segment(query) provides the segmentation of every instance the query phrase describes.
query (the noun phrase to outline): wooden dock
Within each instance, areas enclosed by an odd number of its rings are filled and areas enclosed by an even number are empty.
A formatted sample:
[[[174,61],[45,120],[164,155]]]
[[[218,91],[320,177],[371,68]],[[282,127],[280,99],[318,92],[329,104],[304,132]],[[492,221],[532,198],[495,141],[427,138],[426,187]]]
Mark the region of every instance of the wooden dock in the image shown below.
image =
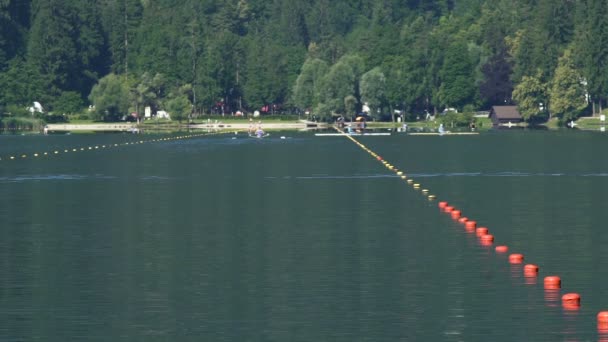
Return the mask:
[[[137,129],[137,125],[130,123],[111,123],[107,124],[48,124],[46,129],[50,132],[59,132],[82,131],[94,131],[117,132],[130,132]]]
[[[480,133],[476,132],[447,132],[443,133],[433,132],[412,132],[406,134],[410,135],[414,135],[431,136],[445,136],[464,135],[477,135]]]
[[[344,135],[351,136],[389,136],[392,134],[387,132],[383,133],[369,132],[367,133],[315,133],[315,136],[346,136]]]

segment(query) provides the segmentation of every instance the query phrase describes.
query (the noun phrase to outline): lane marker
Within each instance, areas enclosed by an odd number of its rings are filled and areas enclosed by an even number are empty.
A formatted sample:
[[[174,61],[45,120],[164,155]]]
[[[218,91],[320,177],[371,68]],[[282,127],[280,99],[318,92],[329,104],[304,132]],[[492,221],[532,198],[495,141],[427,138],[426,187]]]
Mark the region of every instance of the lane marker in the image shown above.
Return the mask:
[[[34,153],[33,157],[66,154],[64,153],[83,151],[90,151],[108,148],[111,147],[116,147],[140,144],[165,141],[187,139],[201,137],[224,134],[228,134],[229,132],[220,131],[222,132],[212,132],[187,135],[183,135],[175,137],[162,138],[158,138],[147,140],[141,140],[129,142],[109,144],[110,145],[97,145],[84,147],[66,148],[62,150],[55,150],[48,152]],[[13,155],[4,158],[0,156],[0,161],[13,161],[21,159],[28,159],[29,155],[27,154],[19,154]]]
[[[477,232],[479,239],[481,245],[485,247],[493,246],[495,238],[486,227],[477,228],[477,222],[462,216],[462,212],[446,201],[439,201],[438,206],[441,211],[452,215],[453,218],[465,226],[465,230],[470,233]],[[392,165],[381,156],[358,141],[352,136],[341,131],[334,127],[337,131],[367,152],[376,160],[383,164],[388,169],[396,173],[400,179],[405,180],[408,185],[413,185],[414,190],[419,190],[422,184],[416,183],[411,179],[403,176],[403,172]],[[549,276],[544,278],[545,300],[549,303],[556,302],[559,297],[559,292],[561,288],[561,279],[557,276]],[[581,296],[577,293],[569,293],[562,296],[562,308],[564,312],[579,311],[581,304]],[[533,264],[528,264],[523,269],[526,284],[536,284],[536,278],[538,277],[539,267]],[[603,334],[608,334],[608,310],[599,312],[597,321],[598,331]],[[523,263],[524,257],[522,253],[511,253],[508,259],[512,265],[518,265]],[[496,254],[502,254],[507,253],[508,247],[504,245],[500,245],[495,248]],[[426,195],[431,191],[425,188],[422,192],[430,200],[436,200],[436,195]]]

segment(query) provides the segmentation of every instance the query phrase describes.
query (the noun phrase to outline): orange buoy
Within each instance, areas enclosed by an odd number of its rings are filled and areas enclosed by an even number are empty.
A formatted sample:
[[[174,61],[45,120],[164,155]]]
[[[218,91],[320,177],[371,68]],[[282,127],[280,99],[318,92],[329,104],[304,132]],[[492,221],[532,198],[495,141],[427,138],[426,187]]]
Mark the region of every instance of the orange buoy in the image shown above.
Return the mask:
[[[448,203],[444,201],[440,201],[438,204],[438,206],[440,209],[444,209],[448,204]]]
[[[378,156],[377,155],[377,160],[380,161],[382,161],[382,157]]]
[[[494,236],[490,234],[487,234],[480,237],[480,244],[487,247],[492,245],[494,240]]]
[[[580,295],[576,293],[567,293],[562,296],[562,304],[565,306],[579,306],[580,304]]]
[[[600,339],[597,341],[600,342],[607,342],[608,340],[608,323],[604,323],[600,322],[598,324],[598,333],[601,334]]]
[[[488,228],[484,227],[479,227],[477,228],[476,229],[476,234],[479,238],[480,237],[484,235],[488,234]]]
[[[608,311],[603,311],[598,313],[597,318],[598,323],[604,323],[608,324]]]
[[[446,206],[444,209],[445,212],[447,213],[451,213],[455,208],[452,206]]]
[[[544,285],[545,289],[557,289],[561,288],[561,279],[557,276],[548,276],[544,278]]]
[[[488,242],[493,242],[494,240],[494,236],[490,234],[485,234],[481,236],[480,237],[481,241]]]
[[[580,310],[580,304],[574,304],[566,303],[562,303],[562,308],[567,312],[574,313]]]
[[[538,273],[539,269],[540,268],[536,265],[532,264],[528,264],[524,266],[524,276],[527,277],[536,277]]]
[[[467,222],[468,220],[468,218],[464,217],[460,217],[458,220],[458,222],[463,224]]]
[[[465,227],[468,231],[469,229],[474,230],[476,227],[476,221],[475,221],[470,220],[465,223]]]
[[[508,246],[502,245],[498,246],[496,246],[495,251],[498,253],[506,253],[508,250]]]
[[[516,253],[514,254],[510,254],[509,257],[509,262],[512,264],[518,264],[522,263],[524,258],[522,254]]]
[[[461,211],[459,210],[453,210],[451,213],[452,218],[455,220],[459,219],[461,215]]]

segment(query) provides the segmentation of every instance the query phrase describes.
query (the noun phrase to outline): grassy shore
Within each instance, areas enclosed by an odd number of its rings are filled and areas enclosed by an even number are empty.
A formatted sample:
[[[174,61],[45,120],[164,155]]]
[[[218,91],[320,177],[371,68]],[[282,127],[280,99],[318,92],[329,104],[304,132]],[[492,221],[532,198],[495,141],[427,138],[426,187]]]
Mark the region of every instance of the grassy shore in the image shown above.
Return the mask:
[[[122,122],[114,124],[131,124],[147,131],[178,131],[190,127],[201,128],[247,130],[250,124],[250,118],[247,117],[223,116],[208,116],[189,121],[173,121],[165,119],[144,120],[138,125],[134,122],[132,123]],[[298,116],[290,115],[277,116],[266,116],[255,118],[251,118],[256,123],[261,121],[264,130],[299,129],[304,125]],[[372,129],[393,129],[400,128],[407,124],[408,129],[430,131],[434,131],[438,129],[440,122],[439,120],[430,121],[422,120],[417,121],[399,122],[368,122],[367,126]],[[576,122],[576,128],[583,130],[600,130],[608,124],[607,121],[602,122],[598,116],[579,118]],[[91,120],[74,119],[70,119],[67,124],[83,126],[81,130],[91,132],[96,129],[88,130],[86,126],[93,127],[102,123]],[[483,131],[492,129],[492,123],[490,119],[486,117],[475,117],[475,125],[477,131]],[[540,125],[549,129],[558,129],[562,128],[557,119],[554,118]],[[468,127],[455,127],[448,124],[444,124],[446,129],[455,131],[460,130],[468,130]],[[528,127],[524,123],[523,127]],[[329,126],[326,122],[324,125]]]
[[[576,125],[575,127],[579,129],[590,130],[600,130],[603,126],[605,130],[607,125],[608,127],[608,117],[606,117],[604,121],[601,121],[599,116],[595,116],[591,117],[584,117],[580,118],[576,121]]]

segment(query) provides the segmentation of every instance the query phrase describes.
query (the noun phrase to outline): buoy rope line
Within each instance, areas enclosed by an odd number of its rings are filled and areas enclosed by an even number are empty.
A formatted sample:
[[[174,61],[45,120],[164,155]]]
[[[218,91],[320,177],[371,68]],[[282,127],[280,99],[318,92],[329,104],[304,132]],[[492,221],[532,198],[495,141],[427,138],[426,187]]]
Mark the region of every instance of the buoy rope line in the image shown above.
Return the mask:
[[[479,242],[482,246],[489,247],[495,244],[495,238],[489,231],[488,227],[481,227],[477,226],[477,222],[469,218],[463,216],[461,211],[444,201],[439,201],[438,206],[442,213],[451,215],[451,218],[463,225],[467,233],[476,234]],[[422,188],[422,185],[407,177],[405,173],[389,163],[376,153],[350,135],[341,131],[334,127],[339,132],[349,139],[403,180],[415,190],[420,191],[423,196],[432,202],[437,199],[436,195],[430,194],[430,190]],[[550,301],[557,301],[559,296],[562,285],[561,277],[554,275],[544,277],[545,300]],[[565,293],[562,297],[562,306],[565,311],[579,311],[581,304],[581,296],[577,293]],[[527,284],[535,284],[539,274],[539,266],[532,264],[526,264],[523,268],[523,274]],[[600,311],[597,315],[597,323],[598,331],[603,337],[608,337],[608,311]],[[513,253],[508,256],[509,263],[513,265],[521,265],[524,260],[524,255],[520,253]],[[494,251],[498,254],[504,254],[508,252],[509,248],[505,245],[497,245]]]
[[[229,133],[227,132],[210,132],[198,134],[183,135],[172,137],[161,138],[145,140],[140,140],[128,142],[97,145],[83,147],[59,149],[37,153],[12,155],[5,157],[0,156],[0,162],[21,160],[30,158],[40,158],[59,155],[63,154],[87,151],[113,148],[134,145],[157,142],[162,142],[194,138],[198,137],[216,135]]]

